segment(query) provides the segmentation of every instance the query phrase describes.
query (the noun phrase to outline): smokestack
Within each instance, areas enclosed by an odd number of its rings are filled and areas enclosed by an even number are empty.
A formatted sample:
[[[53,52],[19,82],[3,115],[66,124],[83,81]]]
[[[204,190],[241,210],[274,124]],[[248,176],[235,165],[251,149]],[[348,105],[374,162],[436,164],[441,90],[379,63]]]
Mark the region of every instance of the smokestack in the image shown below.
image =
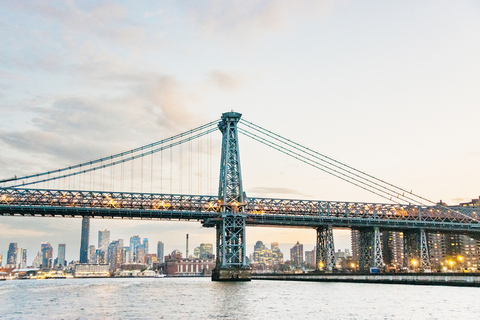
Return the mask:
[[[186,257],[188,260],[189,254],[189,242],[188,244],[189,238],[189,236],[190,235],[186,234]]]

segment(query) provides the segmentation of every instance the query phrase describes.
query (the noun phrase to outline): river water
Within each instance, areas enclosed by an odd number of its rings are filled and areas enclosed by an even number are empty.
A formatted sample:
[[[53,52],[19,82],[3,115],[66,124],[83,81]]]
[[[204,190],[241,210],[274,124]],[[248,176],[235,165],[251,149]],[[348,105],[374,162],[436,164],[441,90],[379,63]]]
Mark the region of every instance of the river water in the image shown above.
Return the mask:
[[[124,279],[97,279],[21,280],[0,282],[0,319],[480,319],[480,288],[398,285],[277,281],[256,280],[242,283],[225,283],[213,282],[208,278],[130,278]]]

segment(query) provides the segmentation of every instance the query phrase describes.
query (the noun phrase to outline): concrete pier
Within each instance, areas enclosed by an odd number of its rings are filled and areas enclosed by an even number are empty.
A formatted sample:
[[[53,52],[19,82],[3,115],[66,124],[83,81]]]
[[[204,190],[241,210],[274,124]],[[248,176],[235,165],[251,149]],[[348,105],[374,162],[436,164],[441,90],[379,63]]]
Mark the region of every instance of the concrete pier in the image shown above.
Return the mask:
[[[256,274],[252,275],[252,280],[273,280],[296,281],[336,282],[371,283],[396,284],[427,285],[459,286],[480,287],[480,274],[463,274],[453,273],[449,274],[443,273],[406,273],[404,274]]]
[[[212,272],[212,281],[251,281],[251,269],[247,267],[248,268],[215,268]]]

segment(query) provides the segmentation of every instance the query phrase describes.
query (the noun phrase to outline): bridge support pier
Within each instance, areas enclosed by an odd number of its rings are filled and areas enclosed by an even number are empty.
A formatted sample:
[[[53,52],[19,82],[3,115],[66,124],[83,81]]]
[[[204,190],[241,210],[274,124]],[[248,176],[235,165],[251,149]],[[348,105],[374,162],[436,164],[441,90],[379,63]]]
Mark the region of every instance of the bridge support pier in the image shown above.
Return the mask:
[[[212,281],[251,281],[251,270],[246,264],[245,235],[245,224],[246,220],[244,212],[244,207],[246,203],[246,196],[243,190],[240,162],[240,157],[238,139],[237,124],[242,115],[233,111],[222,114],[221,121],[218,126],[222,134],[222,146],[220,172],[219,195],[219,199],[221,219],[216,225],[217,231],[217,261],[216,266],[212,273]]]
[[[360,229],[360,252],[359,267],[360,271],[365,272],[370,272],[372,268],[377,269],[381,271],[383,268],[384,262],[383,264],[382,242],[381,233],[378,226],[371,229]]]
[[[330,225],[326,226],[318,227],[316,229],[317,234],[316,249],[316,270],[319,271],[333,272],[335,269],[335,253],[333,233],[333,227]]]
[[[428,243],[426,234],[425,229],[418,229],[420,230],[406,231],[404,233],[404,267],[411,268],[415,270],[418,267],[423,270],[430,268],[430,260],[428,248]]]

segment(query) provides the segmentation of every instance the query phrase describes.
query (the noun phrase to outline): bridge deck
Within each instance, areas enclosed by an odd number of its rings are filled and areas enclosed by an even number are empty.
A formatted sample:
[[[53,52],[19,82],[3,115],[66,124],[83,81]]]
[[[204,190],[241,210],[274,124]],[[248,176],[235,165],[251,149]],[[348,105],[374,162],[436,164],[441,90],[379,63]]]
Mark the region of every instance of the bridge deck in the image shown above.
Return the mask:
[[[247,225],[312,227],[329,224],[335,227],[349,227],[356,228],[376,226],[392,229],[422,228],[439,231],[480,232],[480,208],[449,207],[437,206],[431,207],[391,204],[334,202],[328,201],[300,200],[257,198],[249,198],[244,206]],[[37,189],[2,188],[0,192],[0,215],[57,216],[67,217],[84,216],[107,218],[172,219],[203,221],[205,226],[212,227],[221,217],[220,211],[221,205],[216,196],[134,193]]]

